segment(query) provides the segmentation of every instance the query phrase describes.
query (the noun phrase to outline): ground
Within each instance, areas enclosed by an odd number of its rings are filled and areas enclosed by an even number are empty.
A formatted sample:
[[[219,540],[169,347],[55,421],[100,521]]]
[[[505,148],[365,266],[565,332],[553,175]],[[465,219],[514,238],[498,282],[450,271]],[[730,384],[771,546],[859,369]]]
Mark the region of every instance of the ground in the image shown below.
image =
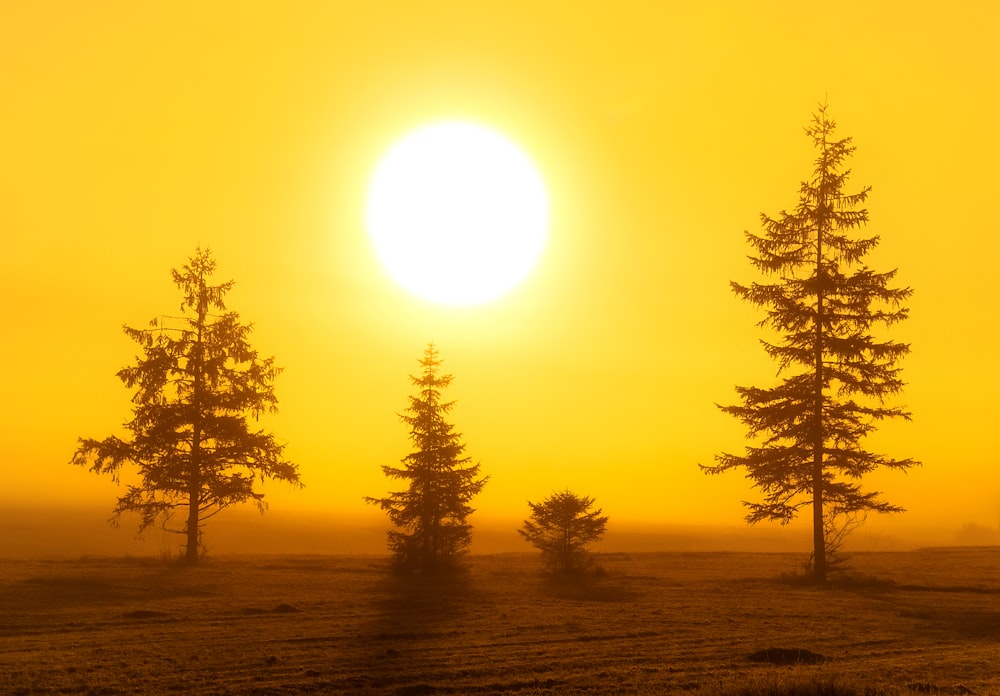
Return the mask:
[[[465,578],[443,582],[405,582],[388,573],[388,559],[376,557],[273,556],[208,557],[200,567],[188,568],[153,558],[96,558],[0,561],[0,694],[240,694],[351,693],[355,694],[578,693],[605,694],[718,693],[745,683],[840,680],[853,684],[886,685],[903,693],[1000,694],[1000,548],[969,548],[855,554],[852,563],[856,577],[827,589],[806,586],[789,577],[801,569],[801,554],[699,553],[600,554],[598,561],[604,572],[580,585],[554,583],[542,577],[540,559],[533,555],[471,556]]]

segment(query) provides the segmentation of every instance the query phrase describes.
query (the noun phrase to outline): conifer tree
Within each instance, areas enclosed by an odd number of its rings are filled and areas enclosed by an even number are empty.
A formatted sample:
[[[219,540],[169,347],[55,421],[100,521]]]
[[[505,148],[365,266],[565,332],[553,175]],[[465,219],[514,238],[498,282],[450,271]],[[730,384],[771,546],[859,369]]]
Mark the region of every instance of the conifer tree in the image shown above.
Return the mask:
[[[125,326],[123,331],[141,347],[144,355],[116,374],[134,392],[132,420],[123,425],[129,437],[110,436],[102,440],[81,438],[71,462],[119,481],[125,464],[138,466],[139,484],[130,485],[117,504],[113,521],[116,525],[124,512],[139,514],[141,531],[158,522],[164,529],[186,537],[185,560],[195,564],[203,547],[201,533],[206,520],[233,504],[251,501],[263,512],[266,506],[263,494],[254,490],[254,478],[271,478],[299,484],[297,467],[283,458],[283,447],[271,434],[252,428],[248,418],[277,410],[273,382],[280,371],[273,358],[261,359],[247,341],[253,326],[241,323],[238,313],[227,310],[223,299],[234,283],[208,284],[216,265],[209,250],[198,249],[181,270],[172,270],[173,281],[182,293],[181,317],[156,317],[145,330]],[[176,509],[187,508],[182,527],[178,528],[171,523]]]
[[[730,284],[737,296],[767,311],[760,325],[775,330],[780,342],[761,341],[767,354],[778,363],[780,381],[776,387],[736,387],[743,403],[719,408],[740,420],[758,444],[747,447],[744,455],[720,454],[715,465],[702,468],[713,474],[742,467],[764,495],[763,503],[746,502],[750,524],[769,519],[789,523],[801,508],[811,506],[813,527],[813,579],[820,584],[828,579],[824,533],[825,514],[902,511],[860,485],[862,477],[879,467],[903,471],[919,463],[910,458],[894,459],[865,449],[861,441],[886,419],[911,417],[905,409],[887,405],[884,400],[902,391],[898,361],[909,352],[909,345],[876,338],[872,330],[893,325],[908,317],[903,302],[912,295],[911,288],[891,288],[897,270],[877,274],[862,262],[880,238],[856,234],[868,223],[868,211],[862,207],[871,187],[849,194],[843,189],[850,174],[844,163],[855,150],[851,138],[835,139],[835,123],[827,114],[825,104],[820,106],[806,132],[818,152],[812,177],[800,185],[798,207],[775,218],[761,214],[764,235],[745,234],[755,253],[750,262],[774,283]]]
[[[532,517],[524,522],[518,533],[541,551],[547,566],[555,574],[570,575],[579,573],[586,569],[589,561],[586,545],[602,538],[609,517],[601,515],[602,509],[591,510],[595,499],[585,496],[580,496],[567,490],[554,493],[539,504],[528,502]]]
[[[388,532],[388,545],[399,569],[429,574],[456,569],[458,560],[471,542],[471,526],[466,520],[474,510],[469,503],[482,489],[488,477],[479,478],[480,465],[464,455],[465,447],[460,435],[446,419],[455,402],[442,402],[442,390],[449,386],[454,377],[437,372],[441,363],[437,349],[432,342],[426,347],[423,358],[418,361],[423,369],[420,376],[409,376],[418,393],[409,397],[409,406],[399,418],[410,427],[410,439],[416,449],[401,460],[402,467],[383,465],[382,470],[387,477],[408,482],[407,488],[382,498],[365,497],[365,501],[383,508],[396,529]]]

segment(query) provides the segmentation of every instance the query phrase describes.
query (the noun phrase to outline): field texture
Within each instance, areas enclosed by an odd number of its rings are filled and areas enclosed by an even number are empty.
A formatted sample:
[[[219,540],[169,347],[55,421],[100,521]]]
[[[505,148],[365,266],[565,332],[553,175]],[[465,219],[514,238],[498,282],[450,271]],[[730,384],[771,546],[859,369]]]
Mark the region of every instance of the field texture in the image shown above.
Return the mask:
[[[471,556],[466,578],[437,584],[404,583],[387,572],[387,559],[359,557],[211,557],[193,570],[149,559],[95,559],[0,562],[0,692],[16,694],[261,694],[340,693],[371,694],[582,693],[599,694],[720,693],[742,684],[840,680],[853,684],[887,685],[904,693],[1000,694],[1000,550],[983,548],[856,554],[851,565],[861,577],[821,591],[783,577],[800,569],[802,556],[782,554],[672,553],[598,556],[605,573],[580,585],[558,585],[541,577],[538,557],[526,555]]]

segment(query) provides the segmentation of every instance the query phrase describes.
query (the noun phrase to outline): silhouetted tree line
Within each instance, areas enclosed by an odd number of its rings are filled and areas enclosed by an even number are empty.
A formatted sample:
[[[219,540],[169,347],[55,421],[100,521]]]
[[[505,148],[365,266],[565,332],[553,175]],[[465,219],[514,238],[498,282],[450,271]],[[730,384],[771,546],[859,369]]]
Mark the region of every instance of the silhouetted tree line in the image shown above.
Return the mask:
[[[760,325],[775,330],[781,342],[761,341],[783,378],[775,387],[736,387],[741,404],[719,407],[746,424],[750,443],[743,455],[722,454],[704,471],[715,474],[742,467],[764,495],[763,502],[747,502],[749,524],[772,519],[788,524],[803,507],[811,507],[814,545],[811,570],[814,580],[825,583],[833,553],[866,512],[901,512],[874,492],[862,491],[860,479],[878,467],[906,470],[919,462],[871,453],[860,443],[884,419],[911,417],[907,411],[884,403],[903,389],[898,363],[910,346],[876,338],[871,330],[905,320],[911,289],[890,287],[897,271],[875,273],[862,262],[880,238],[855,236],[869,221],[864,204],[870,188],[846,194],[847,159],[855,150],[850,138],[834,139],[835,124],[821,105],[806,130],[818,152],[811,178],[800,185],[798,207],[775,218],[762,214],[763,235],[745,234],[755,253],[750,262],[774,282],[731,285],[735,295],[767,311]],[[123,328],[143,351],[135,363],[116,374],[134,392],[132,419],[125,424],[127,438],[81,439],[71,462],[118,480],[126,463],[137,467],[140,481],[118,499],[113,524],[127,511],[140,515],[140,531],[155,524],[185,537],[184,558],[194,564],[203,550],[204,521],[231,505],[250,501],[265,510],[264,495],[254,489],[254,479],[277,479],[301,486],[297,465],[287,461],[274,436],[250,425],[264,412],[277,410],[273,384],[280,371],[272,358],[261,359],[248,341],[251,328],[223,303],[233,283],[209,284],[216,265],[209,251],[200,249],[172,278],[183,296],[179,316],[156,317],[146,329]],[[454,404],[441,396],[454,377],[441,373],[438,349],[431,342],[420,359],[421,375],[409,377],[416,390],[400,419],[409,427],[413,449],[397,466],[383,465],[384,475],[407,485],[385,496],[363,498],[384,510],[395,529],[388,532],[388,546],[400,570],[427,573],[454,570],[471,543],[471,502],[489,480],[465,453],[465,444],[447,418]],[[541,551],[548,570],[560,574],[584,572],[590,564],[585,546],[603,537],[608,519],[590,498],[564,490],[528,507],[532,513],[517,532]]]

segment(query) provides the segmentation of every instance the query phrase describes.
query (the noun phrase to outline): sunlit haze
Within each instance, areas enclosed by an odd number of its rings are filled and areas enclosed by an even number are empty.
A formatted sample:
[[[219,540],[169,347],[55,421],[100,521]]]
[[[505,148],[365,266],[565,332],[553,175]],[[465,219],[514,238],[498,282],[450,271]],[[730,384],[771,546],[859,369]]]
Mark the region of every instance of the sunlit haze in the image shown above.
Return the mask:
[[[411,451],[401,419],[425,344],[435,342],[456,404],[449,415],[488,482],[475,501],[473,549],[531,550],[515,533],[532,502],[567,487],[594,498],[610,519],[603,548],[809,548],[808,520],[746,529],[742,501],[759,497],[741,474],[706,477],[698,468],[723,451],[743,451],[745,428],[715,406],[735,402],[734,385],[771,385],[777,368],[761,348],[760,311],[733,296],[729,282],[757,282],[743,230],[760,231],[760,214],[793,209],[816,154],[802,131],[819,103],[827,102],[839,136],[854,138],[850,189],[871,185],[868,233],[882,238],[868,260],[875,271],[899,270],[897,285],[913,287],[909,318],[885,334],[913,348],[900,366],[906,386],[891,402],[913,413],[913,420],[887,423],[869,440],[873,449],[923,462],[907,473],[877,471],[866,483],[906,513],[871,517],[853,541],[878,550],[956,543],[1000,543],[1000,465],[995,444],[998,377],[995,289],[1000,250],[993,205],[1000,182],[999,6],[993,3],[742,3],[453,2],[151,3],[8,2],[0,12],[0,191],[3,397],[0,401],[2,555],[161,552],[158,534],[137,543],[134,523],[105,524],[123,487],[69,463],[79,438],[121,434],[133,395],[114,374],[135,360],[138,348],[121,330],[176,312],[180,301],[170,276],[200,245],[213,251],[220,281],[235,280],[226,304],[254,327],[250,342],[284,369],[275,383],[279,411],[262,419],[297,465],[305,488],[267,481],[268,513],[228,509],[206,526],[213,554],[241,549],[384,553],[385,516],[361,500],[393,489],[380,470]],[[527,162],[537,178],[516,173],[492,190],[522,190],[508,207],[461,187],[475,180],[449,173],[456,208],[435,209],[479,230],[531,234],[494,280],[462,254],[419,260],[404,246],[416,214],[400,196],[408,188],[427,204],[440,166],[475,149],[404,140],[435,123],[481,127],[512,146],[497,162]],[[393,171],[402,179],[379,189],[380,163],[406,147],[431,149]],[[453,270],[468,274],[444,289],[419,284]]]

